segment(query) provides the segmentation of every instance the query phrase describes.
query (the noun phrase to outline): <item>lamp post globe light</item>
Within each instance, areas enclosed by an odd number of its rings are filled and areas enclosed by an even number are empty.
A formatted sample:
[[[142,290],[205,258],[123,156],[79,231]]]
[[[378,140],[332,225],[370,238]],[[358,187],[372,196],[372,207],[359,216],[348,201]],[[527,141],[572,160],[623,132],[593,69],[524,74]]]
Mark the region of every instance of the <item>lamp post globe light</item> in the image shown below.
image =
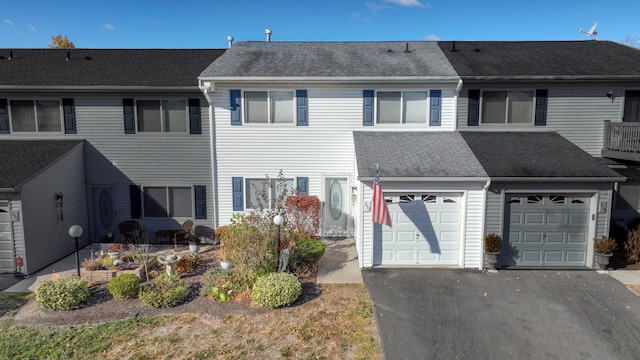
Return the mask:
[[[277,215],[273,218],[273,222],[277,227],[277,235],[275,243],[276,258],[279,259],[279,251],[278,246],[279,248],[281,238],[280,237],[280,228],[282,224],[284,219],[281,215]]]
[[[75,252],[77,273],[78,279],[81,276],[80,271],[79,250],[79,245],[78,238],[82,235],[83,231],[82,227],[78,225],[72,225],[69,229],[69,235],[75,239]]]

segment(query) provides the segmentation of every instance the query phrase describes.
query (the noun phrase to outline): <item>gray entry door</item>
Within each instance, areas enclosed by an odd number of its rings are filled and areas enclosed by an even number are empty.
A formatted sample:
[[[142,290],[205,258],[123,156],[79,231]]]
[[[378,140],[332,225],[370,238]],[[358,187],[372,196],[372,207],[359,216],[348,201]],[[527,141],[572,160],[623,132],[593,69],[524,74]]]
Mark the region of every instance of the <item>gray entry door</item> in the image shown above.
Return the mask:
[[[12,273],[14,270],[14,245],[11,228],[11,220],[8,201],[0,201],[0,272],[5,273]]]
[[[588,238],[589,211],[590,213],[589,195],[535,194],[513,194],[506,197],[505,239],[500,256],[500,266],[562,267],[586,267],[586,258]]]
[[[111,232],[114,239],[118,240],[117,227],[117,215],[114,194],[114,186],[101,186],[99,187],[92,187],[91,191],[92,201],[93,223],[93,236],[94,240],[103,241],[107,233]]]

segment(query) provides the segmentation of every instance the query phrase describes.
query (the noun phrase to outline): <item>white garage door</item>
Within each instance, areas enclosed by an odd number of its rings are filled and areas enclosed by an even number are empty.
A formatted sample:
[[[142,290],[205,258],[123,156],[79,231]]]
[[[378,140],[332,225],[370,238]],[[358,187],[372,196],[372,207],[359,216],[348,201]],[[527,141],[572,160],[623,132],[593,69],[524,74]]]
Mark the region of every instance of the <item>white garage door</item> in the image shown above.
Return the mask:
[[[452,193],[407,193],[405,194],[385,194],[392,221],[392,228],[378,224],[374,224],[374,265],[458,265],[461,210],[462,194]]]
[[[556,194],[513,194],[506,197],[507,228],[505,232],[509,236],[504,245],[510,244],[510,249],[504,247],[500,257],[500,265],[535,266],[545,266],[549,267],[562,266],[585,266],[588,240],[588,230],[590,207],[589,203],[590,195]]]

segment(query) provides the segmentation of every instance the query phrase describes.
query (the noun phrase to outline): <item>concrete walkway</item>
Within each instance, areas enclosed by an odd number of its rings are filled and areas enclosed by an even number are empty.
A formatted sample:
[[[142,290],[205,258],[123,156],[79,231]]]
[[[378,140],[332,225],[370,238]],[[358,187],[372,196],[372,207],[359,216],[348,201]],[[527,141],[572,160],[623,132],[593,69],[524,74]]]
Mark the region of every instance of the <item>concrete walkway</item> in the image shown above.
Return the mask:
[[[359,266],[354,238],[348,238],[343,240],[323,240],[326,246],[324,255],[320,260],[317,278],[317,284],[354,283],[363,283],[363,278]]]

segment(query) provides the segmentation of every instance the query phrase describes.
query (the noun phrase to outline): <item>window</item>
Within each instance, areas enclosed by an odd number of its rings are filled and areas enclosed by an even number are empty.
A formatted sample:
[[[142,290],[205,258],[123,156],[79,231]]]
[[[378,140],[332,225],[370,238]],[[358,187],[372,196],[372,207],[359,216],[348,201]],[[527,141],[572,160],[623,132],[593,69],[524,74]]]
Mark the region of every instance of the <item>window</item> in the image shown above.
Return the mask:
[[[519,124],[532,124],[534,115],[533,91],[484,91],[482,95],[482,123],[489,124],[502,124],[506,123]]]
[[[187,119],[186,102],[183,100],[137,100],[137,117],[138,131],[143,132],[187,132]]]
[[[59,100],[11,100],[10,103],[11,122],[13,131],[18,132],[61,132],[61,113]]]
[[[377,124],[396,124],[400,123],[415,124],[426,124],[428,117],[427,91],[406,91],[402,92],[398,91],[394,92],[381,91],[377,93]]]
[[[293,124],[295,115],[294,106],[294,98],[293,91],[244,91],[245,103],[245,123],[262,123],[260,124],[274,123]]]
[[[144,187],[144,217],[192,217],[192,194],[191,187]]]
[[[288,193],[295,188],[293,179],[285,179],[284,184],[280,183],[279,179],[271,179],[271,183],[265,194],[265,183],[266,179],[246,179],[246,208],[250,209],[271,208],[275,206],[278,195],[284,192]],[[286,186],[286,190],[282,188]]]

